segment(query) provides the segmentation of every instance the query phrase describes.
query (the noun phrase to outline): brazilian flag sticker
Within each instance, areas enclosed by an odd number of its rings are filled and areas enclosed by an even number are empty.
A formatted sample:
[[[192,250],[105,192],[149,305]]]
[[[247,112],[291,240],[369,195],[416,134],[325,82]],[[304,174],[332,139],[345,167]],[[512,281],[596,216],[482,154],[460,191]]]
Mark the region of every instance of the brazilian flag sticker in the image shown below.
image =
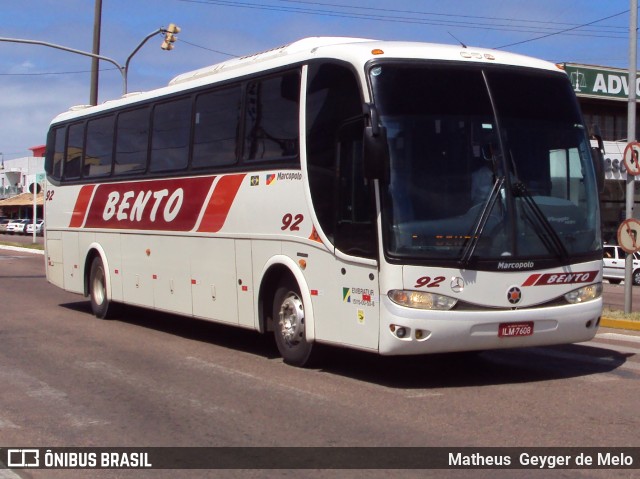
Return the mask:
[[[343,287],[343,302],[351,302],[351,288],[347,288]]]

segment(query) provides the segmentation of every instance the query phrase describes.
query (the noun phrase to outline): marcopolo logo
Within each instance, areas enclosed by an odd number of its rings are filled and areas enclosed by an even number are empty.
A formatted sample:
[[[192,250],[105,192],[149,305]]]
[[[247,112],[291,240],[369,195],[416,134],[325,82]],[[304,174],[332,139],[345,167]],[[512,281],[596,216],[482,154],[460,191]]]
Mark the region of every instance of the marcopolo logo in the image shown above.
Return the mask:
[[[509,262],[501,261],[498,264],[497,269],[502,270],[516,270],[533,269],[535,266],[535,262],[531,261]]]
[[[277,179],[280,180],[302,180],[302,173],[300,172],[279,172],[277,175]]]

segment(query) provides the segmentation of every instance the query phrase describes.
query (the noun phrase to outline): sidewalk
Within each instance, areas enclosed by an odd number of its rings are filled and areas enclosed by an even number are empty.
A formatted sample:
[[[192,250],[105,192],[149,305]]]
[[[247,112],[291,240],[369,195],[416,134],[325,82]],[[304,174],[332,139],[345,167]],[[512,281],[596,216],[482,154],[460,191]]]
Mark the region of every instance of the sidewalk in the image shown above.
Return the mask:
[[[29,253],[36,254],[44,255],[44,250],[37,249],[33,248],[28,248],[13,246],[4,245],[0,245],[0,249],[14,251]]]

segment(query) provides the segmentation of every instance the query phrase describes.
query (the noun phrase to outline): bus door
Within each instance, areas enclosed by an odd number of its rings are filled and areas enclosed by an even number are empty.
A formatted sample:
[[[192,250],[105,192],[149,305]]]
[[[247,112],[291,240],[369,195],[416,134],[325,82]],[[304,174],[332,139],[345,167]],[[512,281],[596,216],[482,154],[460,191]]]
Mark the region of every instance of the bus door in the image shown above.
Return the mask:
[[[353,346],[370,349],[378,349],[380,297],[377,261],[377,241],[373,181],[366,179],[363,172],[363,150],[362,139],[364,124],[361,118],[351,121],[345,122],[338,132],[338,140],[336,145],[337,173],[336,195],[337,200],[334,242],[336,251],[335,286],[340,294],[339,299],[339,314],[333,317],[338,334]]]

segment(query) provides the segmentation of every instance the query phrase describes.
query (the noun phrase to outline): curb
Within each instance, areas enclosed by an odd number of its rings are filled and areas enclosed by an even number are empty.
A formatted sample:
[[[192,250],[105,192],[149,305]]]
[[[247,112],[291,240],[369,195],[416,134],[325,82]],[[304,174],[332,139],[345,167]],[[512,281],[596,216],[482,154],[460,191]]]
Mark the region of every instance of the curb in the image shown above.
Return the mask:
[[[44,250],[40,250],[31,248],[27,248],[19,247],[4,245],[0,245],[0,249],[6,250],[13,251],[28,253],[44,255]]]
[[[640,321],[636,321],[616,319],[602,317],[600,321],[600,327],[605,327],[618,329],[622,329],[636,331],[640,331]]]

